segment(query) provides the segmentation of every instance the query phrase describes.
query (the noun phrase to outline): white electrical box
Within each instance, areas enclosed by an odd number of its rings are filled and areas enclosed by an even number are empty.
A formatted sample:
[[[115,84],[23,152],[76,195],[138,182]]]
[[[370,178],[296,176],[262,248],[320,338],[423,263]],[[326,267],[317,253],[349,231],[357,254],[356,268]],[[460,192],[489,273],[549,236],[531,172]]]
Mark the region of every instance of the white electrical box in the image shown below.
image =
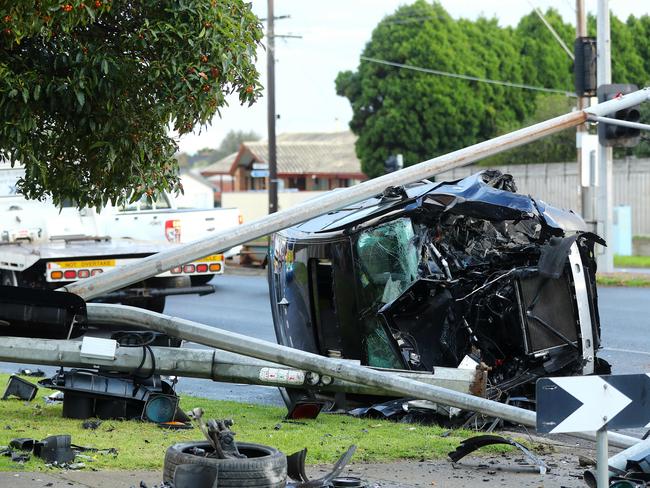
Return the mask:
[[[117,341],[111,339],[107,339],[91,337],[84,337],[82,341],[81,349],[80,353],[81,357],[92,359],[107,360],[114,360],[116,355],[117,345]]]

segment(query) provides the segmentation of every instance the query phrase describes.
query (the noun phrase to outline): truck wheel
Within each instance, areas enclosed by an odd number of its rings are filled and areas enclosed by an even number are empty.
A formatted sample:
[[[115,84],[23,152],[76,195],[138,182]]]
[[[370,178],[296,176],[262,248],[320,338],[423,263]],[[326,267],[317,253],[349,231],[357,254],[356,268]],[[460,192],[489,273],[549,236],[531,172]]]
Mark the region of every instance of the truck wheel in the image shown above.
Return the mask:
[[[126,305],[140,308],[158,313],[163,313],[166,301],[164,296],[157,296],[159,297],[136,298],[125,299],[122,303]]]
[[[251,443],[237,443],[240,452],[248,458],[236,459],[219,459],[193,454],[192,449],[197,448],[209,453],[214,452],[211,444],[207,440],[175,444],[168,448],[165,455],[163,470],[163,481],[172,482],[177,465],[197,464],[218,467],[218,486],[226,488],[282,488],[286,487],[287,467],[286,456],[275,448]]]
[[[206,285],[213,279],[215,275],[214,274],[211,274],[207,275],[203,275],[191,276],[190,278],[192,286],[199,286]]]
[[[1,284],[4,286],[19,286],[18,283],[18,278],[15,272],[5,270],[1,272]]]

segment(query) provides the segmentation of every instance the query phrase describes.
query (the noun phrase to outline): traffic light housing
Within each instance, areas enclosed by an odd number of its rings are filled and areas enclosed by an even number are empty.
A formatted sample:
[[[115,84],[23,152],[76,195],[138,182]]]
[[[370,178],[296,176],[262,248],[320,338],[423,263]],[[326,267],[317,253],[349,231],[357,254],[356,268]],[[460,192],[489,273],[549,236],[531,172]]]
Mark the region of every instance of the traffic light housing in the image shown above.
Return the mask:
[[[635,128],[619,126],[605,123],[601,121],[598,125],[599,144],[606,146],[627,147],[632,147],[638,144],[640,140],[640,130]],[[639,90],[637,86],[632,84],[607,84],[598,87],[598,99],[599,103],[614,99],[618,96]],[[614,113],[608,114],[607,117],[623,121],[634,122],[639,122],[640,115],[639,105],[620,110]]]
[[[574,66],[574,78],[575,90],[578,97],[591,97],[596,95],[597,89],[597,59],[596,38],[592,37],[579,37],[575,39],[574,48],[574,53],[575,57]]]

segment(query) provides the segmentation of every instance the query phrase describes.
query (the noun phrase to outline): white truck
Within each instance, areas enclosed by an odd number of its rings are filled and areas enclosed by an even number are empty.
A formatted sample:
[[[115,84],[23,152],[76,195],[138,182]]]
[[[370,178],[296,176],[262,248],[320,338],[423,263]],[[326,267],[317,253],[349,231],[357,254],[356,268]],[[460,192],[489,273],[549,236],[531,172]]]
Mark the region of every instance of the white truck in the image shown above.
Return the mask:
[[[5,285],[55,289],[73,281],[87,278],[179,244],[181,226],[191,227],[190,212],[160,209],[150,212],[138,206],[137,210],[107,208],[99,213],[92,209],[78,209],[73,206],[56,207],[50,202],[28,201],[15,192],[16,182],[23,170],[0,163],[0,284]],[[211,293],[214,289],[205,285],[213,276],[224,272],[224,255],[217,254],[183,265],[155,277],[102,297],[101,301],[125,303],[157,311],[163,311],[166,296],[178,294]],[[198,211],[191,219],[208,223],[206,211]],[[168,220],[172,222],[173,234],[169,232]],[[239,217],[235,214],[235,226]],[[183,214],[187,220],[178,217]]]
[[[213,233],[234,227],[242,223],[242,217],[238,208],[184,209],[178,208],[174,198],[166,193],[162,193],[154,201],[150,201],[145,197],[131,204],[120,207],[107,207],[97,216],[103,223],[106,234],[114,238],[128,238],[132,239],[162,241],[174,243],[187,243],[207,236]],[[240,253],[241,245],[224,252],[224,257],[229,258]],[[193,283],[207,283],[211,277],[207,276],[196,277],[191,278]]]

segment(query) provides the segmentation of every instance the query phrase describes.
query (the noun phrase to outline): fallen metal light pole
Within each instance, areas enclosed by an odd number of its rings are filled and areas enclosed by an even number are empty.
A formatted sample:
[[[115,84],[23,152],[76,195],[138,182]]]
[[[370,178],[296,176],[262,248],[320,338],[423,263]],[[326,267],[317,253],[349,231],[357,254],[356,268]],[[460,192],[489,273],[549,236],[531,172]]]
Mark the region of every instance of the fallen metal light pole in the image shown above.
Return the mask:
[[[475,396],[401,377],[396,374],[369,369],[343,360],[329,358],[201,324],[187,320],[126,306],[88,303],[88,318],[91,323],[109,323],[142,327],[194,342],[252,357],[318,373],[354,383],[375,387],[394,395],[426,400],[441,404],[491,416],[532,427],[536,426],[536,416],[535,412]],[[610,443],[615,446],[626,448],[636,444],[640,439],[618,434],[610,434]],[[575,434],[576,436],[594,440],[596,436],[587,434]]]
[[[373,395],[386,395],[390,393],[384,389],[337,380],[322,382],[320,377],[302,369],[290,369],[283,365],[255,359],[218,349],[204,349],[157,347],[152,346],[151,350],[155,360],[155,374],[210,379],[216,381],[282,387],[308,387],[310,381],[320,381],[319,388],[324,390]],[[0,361],[45,365],[53,365],[71,368],[98,368],[107,371],[132,372],[138,369],[148,373],[154,365],[149,354],[144,355],[141,347],[121,347],[117,349],[114,359],[99,359],[95,357],[85,357],[81,352],[81,341],[37,339],[26,340],[19,337],[3,337],[0,347]],[[452,368],[436,368],[436,374],[401,371],[397,373],[401,377],[449,388],[455,391],[470,393],[476,389],[485,388],[485,376],[482,372]],[[37,356],[31,355],[38,350]]]
[[[176,266],[235,246],[272,233],[325,213],[382,193],[386,187],[403,185],[433,176],[438,173],[468,164],[522,145],[560,131],[586,122],[589,116],[604,116],[642,103],[650,98],[650,88],[646,88],[597,105],[584,110],[572,112],[453,152],[362,183],[352,187],[330,192],[296,206],[215,234],[210,237],[153,255],[126,266],[67,285],[64,289],[89,300],[171,269]]]
[[[606,464],[610,469],[609,476],[614,476],[619,474],[611,470],[625,471],[629,460],[643,458],[650,456],[650,439],[645,439],[609,458]],[[584,479],[588,486],[592,488],[596,488],[596,473],[592,470],[587,470],[584,474]],[[607,434],[611,436],[611,432]]]

